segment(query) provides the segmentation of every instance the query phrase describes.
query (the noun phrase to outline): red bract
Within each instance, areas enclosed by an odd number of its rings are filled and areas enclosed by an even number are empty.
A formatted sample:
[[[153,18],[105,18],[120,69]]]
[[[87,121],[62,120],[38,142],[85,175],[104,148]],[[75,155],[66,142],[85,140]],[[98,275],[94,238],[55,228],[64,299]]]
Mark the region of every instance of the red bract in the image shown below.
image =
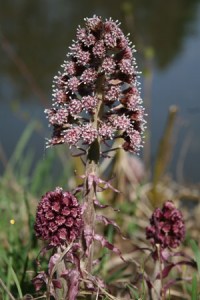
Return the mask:
[[[64,192],[61,188],[57,187],[54,191],[47,192],[42,198],[38,206],[36,216],[35,228],[35,232],[37,237],[49,242],[49,245],[53,246],[57,246],[72,242],[80,237],[82,231],[83,225],[81,210],[81,208],[75,196],[69,192]]]
[[[144,110],[138,86],[137,77],[138,73],[134,56],[135,51],[130,42],[119,27],[119,24],[110,19],[103,22],[101,17],[93,16],[95,17],[85,19],[85,28],[78,27],[77,32],[76,39],[70,48],[69,46],[70,51],[67,55],[68,59],[62,66],[62,71],[54,78],[53,93],[54,100],[53,109],[49,109],[45,110],[50,124],[54,128],[52,137],[48,142],[48,146],[66,143],[71,147],[73,146],[77,147],[83,145],[86,147],[92,144],[96,138],[108,146],[107,140],[122,139],[121,147],[126,151],[133,152],[137,152],[141,147],[145,121],[144,120]],[[94,122],[94,115],[100,113],[96,118],[97,122]]]
[[[183,219],[182,213],[177,209],[172,201],[166,201],[163,206],[162,209],[158,208],[154,211],[150,220],[150,225],[146,229],[146,238],[151,240],[152,245],[160,244],[162,249],[167,248],[177,248],[183,240],[185,235],[185,227]]]

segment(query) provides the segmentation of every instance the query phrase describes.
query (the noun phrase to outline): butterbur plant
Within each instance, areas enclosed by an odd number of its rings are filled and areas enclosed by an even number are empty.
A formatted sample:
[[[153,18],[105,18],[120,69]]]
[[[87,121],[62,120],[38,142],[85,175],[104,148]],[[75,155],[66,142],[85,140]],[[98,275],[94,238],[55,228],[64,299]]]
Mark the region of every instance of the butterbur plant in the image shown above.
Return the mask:
[[[83,224],[81,212],[81,208],[75,196],[69,192],[63,192],[62,188],[56,187],[55,191],[47,192],[42,198],[38,206],[37,211],[35,227],[35,232],[37,237],[41,238],[49,243],[49,245],[57,247],[63,245],[63,244],[72,242],[81,236],[81,231],[83,227]]]
[[[180,245],[183,240],[185,236],[185,226],[182,215],[181,211],[177,209],[172,201],[166,201],[163,206],[162,209],[158,208],[154,211],[150,219],[150,225],[146,229],[146,236],[151,242],[153,246],[159,245],[161,253],[162,258],[162,250],[169,248],[176,248]],[[157,254],[155,252],[155,257]]]
[[[81,155],[85,166],[85,174],[79,174],[83,180],[83,184],[70,192],[58,187],[44,195],[39,203],[36,215],[35,230],[36,236],[45,241],[46,245],[42,252],[51,251],[47,273],[42,271],[34,278],[33,283],[38,291],[45,282],[47,289],[47,298],[64,299],[74,300],[86,291],[92,294],[102,292],[106,287],[102,280],[93,275],[94,256],[94,241],[98,241],[103,247],[107,248],[123,258],[119,249],[95,232],[95,224],[100,221],[106,225],[110,224],[119,229],[116,223],[101,215],[96,214],[96,207],[102,208],[107,206],[101,204],[97,197],[97,193],[108,188],[118,191],[112,187],[109,181],[105,181],[99,178],[98,170],[100,162],[111,151],[116,151],[121,148],[128,152],[137,153],[142,146],[143,133],[145,126],[143,107],[137,80],[138,74],[134,54],[135,50],[128,38],[121,30],[118,23],[111,19],[103,21],[101,17],[85,18],[85,27],[78,27],[76,37],[67,54],[67,60],[63,63],[61,71],[54,77],[53,90],[53,107],[45,110],[49,123],[53,128],[53,134],[47,143],[47,147],[65,144],[71,149],[71,155]],[[119,140],[117,148],[113,146],[115,140]]]
[[[45,270],[41,270],[33,280],[37,292],[44,286],[45,290],[45,296],[47,300],[54,299],[58,300],[65,299],[71,300],[80,299],[118,299],[113,296],[103,279],[95,273],[95,267],[101,260],[95,246],[97,242],[118,256],[125,266],[129,267],[120,249],[95,230],[97,222],[115,227],[121,235],[119,225],[107,216],[99,214],[96,209],[103,209],[110,205],[100,202],[99,193],[108,189],[118,193],[118,189],[112,186],[109,179],[104,180],[99,177],[99,167],[105,158],[109,159],[109,152],[124,151],[137,154],[143,143],[143,133],[145,128],[144,111],[137,80],[138,73],[134,55],[135,50],[128,38],[119,27],[119,23],[110,19],[103,21],[101,17],[85,18],[85,26],[77,29],[76,39],[69,48],[66,59],[61,67],[61,71],[54,77],[53,88],[53,102],[52,107],[45,110],[48,121],[53,130],[52,136],[47,142],[47,148],[63,144],[67,146],[72,156],[79,156],[85,168],[84,174],[78,174],[83,183],[70,191],[60,187],[54,187],[43,195],[38,205],[34,229],[37,238],[43,240],[45,244],[41,251],[41,256],[48,254],[48,266]],[[145,295],[145,299],[167,299],[167,292],[181,278],[167,279],[172,269],[179,269],[181,265],[197,266],[186,254],[175,250],[183,241],[185,233],[185,227],[182,214],[175,206],[172,201],[166,201],[162,208],[158,208],[153,212],[146,230],[146,241],[151,243],[151,248],[144,248],[136,247],[139,251],[148,250],[155,267],[154,274],[150,277],[146,272],[138,273],[139,280],[146,283],[145,287],[149,291]],[[131,299],[130,292],[126,290],[125,299]],[[134,262],[137,267],[139,262]]]
[[[174,203],[168,200],[164,203],[162,208],[156,208],[153,213],[149,221],[150,225],[146,227],[146,237],[150,242],[152,246],[150,250],[151,256],[154,262],[155,267],[154,274],[150,279],[150,277],[146,278],[148,287],[153,298],[151,299],[167,299],[167,293],[173,285],[180,281],[186,280],[180,276],[176,278],[169,278],[169,274],[173,268],[179,269],[181,265],[196,267],[195,263],[189,256],[184,253],[179,251],[174,251],[179,247],[183,241],[185,236],[185,226],[182,214],[180,210],[176,208]]]
[[[102,144],[110,149],[111,145],[110,140],[121,139],[121,144],[119,147],[131,152],[137,152],[140,148],[142,144],[142,136],[144,128],[144,110],[138,87],[137,76],[138,74],[134,56],[133,57],[134,50],[129,40],[123,33],[119,27],[118,23],[107,19],[104,23],[101,18],[96,17],[85,19],[85,28],[78,27],[77,32],[77,40],[73,42],[70,51],[67,55],[68,60],[62,65],[62,71],[54,78],[53,93],[53,108],[45,110],[49,122],[53,127],[53,133],[52,137],[47,144],[48,146],[61,144],[66,144],[70,147],[80,148],[87,154],[95,148],[97,157],[97,162],[102,154]]]

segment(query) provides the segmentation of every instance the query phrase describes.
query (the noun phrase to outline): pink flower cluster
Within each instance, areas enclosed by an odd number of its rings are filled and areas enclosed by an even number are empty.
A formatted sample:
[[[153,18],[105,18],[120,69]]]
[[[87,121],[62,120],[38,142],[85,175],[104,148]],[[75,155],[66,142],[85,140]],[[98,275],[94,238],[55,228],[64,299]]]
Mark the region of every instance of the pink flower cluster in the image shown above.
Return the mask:
[[[160,244],[162,249],[168,248],[177,248],[183,240],[185,235],[185,227],[183,219],[181,212],[177,209],[172,201],[166,201],[163,206],[162,209],[158,208],[154,211],[150,220],[150,225],[146,229],[146,235],[147,239],[150,239],[153,245]]]
[[[48,146],[66,143],[70,146],[77,146],[81,144],[90,145],[97,137],[102,142],[113,139],[122,138],[122,146],[126,151],[135,152],[139,150],[142,144],[142,137],[144,129],[144,110],[138,87],[136,66],[135,59],[133,56],[134,50],[129,40],[123,33],[119,27],[119,24],[110,19],[103,22],[101,17],[93,16],[95,17],[85,19],[85,27],[77,29],[77,39],[70,48],[70,52],[67,55],[68,59],[62,66],[62,70],[54,79],[53,104],[53,108],[45,110],[50,124],[54,128],[52,137],[48,142]],[[98,107],[99,113],[96,124],[94,117]]]
[[[36,236],[48,242],[52,246],[57,246],[72,242],[73,241],[80,237],[83,226],[82,216],[81,212],[81,208],[75,196],[69,192],[63,192],[62,188],[57,187],[54,191],[47,192],[42,198],[38,206],[36,215],[35,230]]]

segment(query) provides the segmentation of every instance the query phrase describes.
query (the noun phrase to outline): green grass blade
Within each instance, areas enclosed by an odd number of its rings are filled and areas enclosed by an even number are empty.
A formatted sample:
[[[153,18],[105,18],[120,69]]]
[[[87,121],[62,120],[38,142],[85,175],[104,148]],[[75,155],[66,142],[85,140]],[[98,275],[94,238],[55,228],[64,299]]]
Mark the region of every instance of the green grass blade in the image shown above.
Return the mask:
[[[194,300],[198,300],[198,296],[197,293],[198,289],[197,284],[197,279],[196,274],[193,275],[192,284],[192,298],[190,299]]]
[[[9,291],[11,284],[11,280],[12,274],[11,276],[12,261],[12,257],[9,257],[8,262],[7,260],[8,267],[8,271],[7,276],[6,285]],[[9,297],[6,293],[5,300],[9,300]]]
[[[39,161],[36,166],[32,177],[32,183],[30,187],[31,192],[34,194],[39,194],[44,192],[44,189],[48,189],[51,184],[53,179],[50,175],[52,172],[52,168],[53,162],[55,159],[55,151],[47,151],[49,152],[46,152],[45,160],[44,158]]]
[[[26,184],[28,179],[34,158],[34,152],[30,149],[28,152],[28,154],[22,158],[21,157],[20,165],[19,176],[21,180],[20,182],[23,182],[21,183]]]
[[[23,299],[23,296],[22,291],[20,286],[19,281],[15,272],[13,268],[12,267],[11,265],[11,274],[12,276],[18,291],[19,297],[19,298]]]
[[[135,290],[137,289],[135,289],[130,285],[132,284],[127,284],[127,288],[129,289],[131,294],[134,298],[136,300],[141,299],[139,293]]]
[[[36,127],[36,122],[34,121],[32,121],[25,129],[20,138],[19,142],[18,142],[13,154],[12,155],[9,162],[10,165],[13,166],[18,162],[23,155],[23,152],[33,132]]]
[[[194,240],[192,240],[191,239],[190,244],[195,256],[195,258],[197,265],[199,276],[200,274],[200,250],[198,246]]]

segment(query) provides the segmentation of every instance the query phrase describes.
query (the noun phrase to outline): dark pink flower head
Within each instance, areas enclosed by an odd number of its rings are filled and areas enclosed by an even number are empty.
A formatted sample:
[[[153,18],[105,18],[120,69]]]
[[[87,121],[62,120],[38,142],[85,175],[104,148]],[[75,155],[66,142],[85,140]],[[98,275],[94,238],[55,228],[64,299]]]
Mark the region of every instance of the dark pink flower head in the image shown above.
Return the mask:
[[[103,21],[101,17],[93,16],[95,17],[85,19],[85,27],[78,27],[76,37],[76,41],[69,47],[70,51],[67,55],[68,60],[62,65],[62,71],[54,78],[53,93],[54,101],[53,108],[45,111],[50,124],[54,128],[52,137],[48,142],[48,146],[65,143],[72,147],[76,147],[82,144],[86,147],[92,143],[97,138],[106,145],[108,145],[107,140],[121,139],[121,146],[125,151],[136,152],[142,147],[142,137],[145,126],[144,115],[144,110],[138,86],[137,77],[138,74],[134,56],[135,51],[128,38],[119,27],[119,24],[111,19]]]
[[[54,191],[47,192],[42,198],[38,206],[36,215],[35,230],[36,236],[48,242],[52,246],[57,246],[72,242],[80,237],[83,226],[82,216],[81,212],[81,208],[75,196],[69,192],[64,192],[61,188],[57,187]]]
[[[177,209],[172,201],[166,201],[163,206],[162,209],[158,208],[154,211],[151,217],[150,221],[150,225],[146,229],[146,238],[151,240],[152,245],[160,244],[162,249],[168,248],[177,248],[183,240],[185,235],[185,227],[183,219],[182,213]]]

